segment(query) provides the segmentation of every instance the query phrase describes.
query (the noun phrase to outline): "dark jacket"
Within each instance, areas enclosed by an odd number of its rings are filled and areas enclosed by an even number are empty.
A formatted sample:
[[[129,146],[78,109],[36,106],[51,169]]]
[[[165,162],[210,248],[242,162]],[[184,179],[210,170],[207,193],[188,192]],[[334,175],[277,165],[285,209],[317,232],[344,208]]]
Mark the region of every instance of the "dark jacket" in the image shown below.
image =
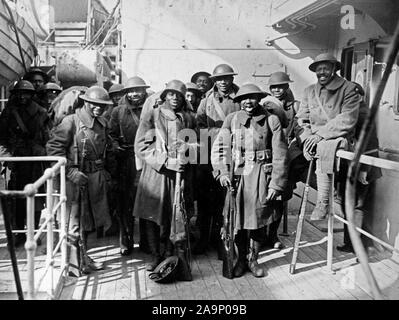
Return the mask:
[[[144,114],[136,135],[135,150],[136,155],[145,163],[140,179],[134,209],[134,216],[152,221],[160,225],[167,225],[170,221],[174,200],[175,181],[176,173],[165,168],[166,163],[169,158],[176,158],[176,153],[170,150],[171,146],[177,141],[176,133],[180,132],[184,129],[195,129],[195,119],[193,113],[185,110],[176,114],[164,103],[158,107],[150,109]],[[185,191],[190,193],[190,187],[192,182],[186,170],[185,179]]]
[[[255,114],[251,119],[244,110],[228,115],[212,149],[212,166],[220,172],[219,178],[224,175],[229,175],[229,168],[227,164],[231,162],[229,158],[231,148],[236,162],[235,175],[239,175],[240,180],[237,193],[237,229],[245,229],[254,230],[262,227],[273,221],[273,209],[271,205],[266,202],[269,187],[282,192],[286,188],[288,174],[287,146],[280,122],[277,116],[268,114],[269,113],[259,106]],[[273,167],[271,175],[265,171],[265,163],[271,163]]]
[[[49,156],[58,156],[67,158],[67,167],[66,172],[67,178],[71,176],[75,170],[81,171],[87,175],[89,179],[87,186],[88,196],[88,200],[90,204],[92,221],[82,227],[87,231],[91,231],[95,228],[103,226],[107,229],[111,225],[108,196],[111,184],[111,177],[110,172],[114,173],[116,164],[111,151],[112,145],[108,132],[107,124],[104,118],[93,118],[86,109],[86,106],[81,109],[77,109],[76,114],[70,115],[64,118],[60,125],[55,128],[53,136],[47,144],[47,151]],[[79,186],[73,184],[68,178],[67,182],[67,194],[69,202],[76,203],[79,199]],[[86,155],[83,162],[83,151]]]

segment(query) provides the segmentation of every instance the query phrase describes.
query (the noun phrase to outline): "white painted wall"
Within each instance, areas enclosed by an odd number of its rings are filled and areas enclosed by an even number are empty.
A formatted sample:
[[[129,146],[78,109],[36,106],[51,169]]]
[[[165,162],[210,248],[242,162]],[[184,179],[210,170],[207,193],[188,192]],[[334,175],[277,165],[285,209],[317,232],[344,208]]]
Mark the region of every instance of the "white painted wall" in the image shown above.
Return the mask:
[[[239,74],[235,80],[239,85],[247,81],[256,82],[267,89],[268,78],[254,78],[252,74],[269,74],[275,71],[285,70],[285,66],[295,82],[292,87],[299,97],[306,85],[314,81],[314,76],[307,68],[312,60],[307,53],[302,51],[285,38],[275,42],[282,48],[287,50],[293,57],[284,56],[276,49],[265,44],[266,38],[278,35],[270,26],[271,16],[271,0],[133,0],[122,0],[123,68],[127,78],[136,75],[142,76],[156,90],[162,89],[165,83],[174,78],[187,82],[195,72],[202,70],[212,73],[215,66],[221,63],[229,63]],[[304,48],[310,48],[319,50],[321,46],[304,41]]]

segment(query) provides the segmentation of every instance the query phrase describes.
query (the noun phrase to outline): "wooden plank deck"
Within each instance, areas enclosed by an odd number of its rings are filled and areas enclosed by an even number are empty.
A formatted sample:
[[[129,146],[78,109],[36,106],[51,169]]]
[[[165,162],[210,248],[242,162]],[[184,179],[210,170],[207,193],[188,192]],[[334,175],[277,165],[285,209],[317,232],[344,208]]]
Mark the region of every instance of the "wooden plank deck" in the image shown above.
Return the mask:
[[[136,247],[132,255],[127,257],[120,257],[117,237],[96,239],[95,235],[90,235],[90,256],[105,263],[105,270],[79,278],[69,278],[61,296],[61,300],[264,300],[368,300],[372,298],[363,273],[353,254],[343,254],[334,248],[334,259],[335,275],[325,269],[327,249],[326,234],[307,222],[305,222],[298,259],[296,275],[289,274],[289,265],[291,260],[292,248],[295,239],[296,217],[289,215],[289,237],[280,237],[286,247],[282,251],[268,250],[262,252],[258,262],[263,266],[266,275],[263,279],[255,278],[248,272],[241,278],[231,280],[225,279],[222,275],[222,262],[218,260],[216,252],[211,250],[207,255],[194,256],[192,268],[193,281],[160,285],[150,280],[144,266],[149,257]],[[374,252],[370,255],[370,264],[386,299],[399,299],[399,262],[393,258],[391,254]],[[0,235],[0,300],[9,299],[17,299],[10,261],[6,261],[8,255],[4,235]],[[18,249],[17,254],[23,287],[26,291],[26,262],[24,249]],[[342,242],[343,234],[339,232],[334,234],[334,247]],[[39,249],[37,259],[42,261],[46,258]],[[43,262],[38,265],[38,273],[42,267]]]

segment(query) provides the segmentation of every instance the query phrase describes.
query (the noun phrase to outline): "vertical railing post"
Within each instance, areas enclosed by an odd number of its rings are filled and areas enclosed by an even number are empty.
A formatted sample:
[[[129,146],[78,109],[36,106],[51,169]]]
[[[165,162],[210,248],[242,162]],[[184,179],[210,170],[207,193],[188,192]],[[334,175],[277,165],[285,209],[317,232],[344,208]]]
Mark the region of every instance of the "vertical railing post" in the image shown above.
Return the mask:
[[[67,267],[67,232],[68,232],[66,208],[66,169],[65,164],[63,164],[60,169],[60,201],[62,202],[61,207],[61,227],[60,238],[64,240],[63,241],[61,245],[61,270],[65,271]]]
[[[333,267],[333,248],[334,242],[333,244],[334,228],[334,184],[335,174],[332,174],[332,176],[330,188],[329,200],[328,221],[328,232],[327,253],[327,270],[330,271],[334,272]]]
[[[37,246],[36,242],[34,239],[34,232],[35,234],[34,225],[34,218],[35,200],[34,195],[36,191],[35,190],[33,185],[27,185],[25,189],[27,192],[27,240],[25,244],[25,247],[27,255],[28,282],[28,287],[27,298],[30,300],[35,300],[36,295],[35,293],[34,262],[35,254]]]
[[[48,170],[51,172],[51,177],[47,181],[46,205],[47,219],[48,219],[47,228],[47,250],[46,265],[49,265],[50,281],[48,289],[48,293],[52,298],[54,294],[54,268],[53,245],[53,238],[54,240],[53,231],[53,220],[54,222],[53,213],[53,174],[51,169],[46,170],[48,173]]]

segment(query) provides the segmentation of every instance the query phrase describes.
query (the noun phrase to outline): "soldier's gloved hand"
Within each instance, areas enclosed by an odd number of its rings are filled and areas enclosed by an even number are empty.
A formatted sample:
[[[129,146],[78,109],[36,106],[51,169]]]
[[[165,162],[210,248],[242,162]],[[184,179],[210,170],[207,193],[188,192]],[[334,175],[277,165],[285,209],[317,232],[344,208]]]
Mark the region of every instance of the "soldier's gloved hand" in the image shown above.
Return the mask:
[[[88,177],[83,173],[76,168],[74,168],[68,173],[67,178],[77,185],[82,186],[86,185],[88,181]]]
[[[181,173],[184,172],[187,162],[186,161],[182,159],[172,158],[168,158],[168,159],[165,165],[166,169],[177,172]]]
[[[268,194],[266,200],[267,202],[271,201],[276,200],[276,198],[280,196],[282,193],[283,192],[270,188],[269,187]]]
[[[221,176],[220,178],[220,182],[221,186],[227,188],[227,189],[231,189],[232,188],[232,184],[230,178],[227,176]]]

